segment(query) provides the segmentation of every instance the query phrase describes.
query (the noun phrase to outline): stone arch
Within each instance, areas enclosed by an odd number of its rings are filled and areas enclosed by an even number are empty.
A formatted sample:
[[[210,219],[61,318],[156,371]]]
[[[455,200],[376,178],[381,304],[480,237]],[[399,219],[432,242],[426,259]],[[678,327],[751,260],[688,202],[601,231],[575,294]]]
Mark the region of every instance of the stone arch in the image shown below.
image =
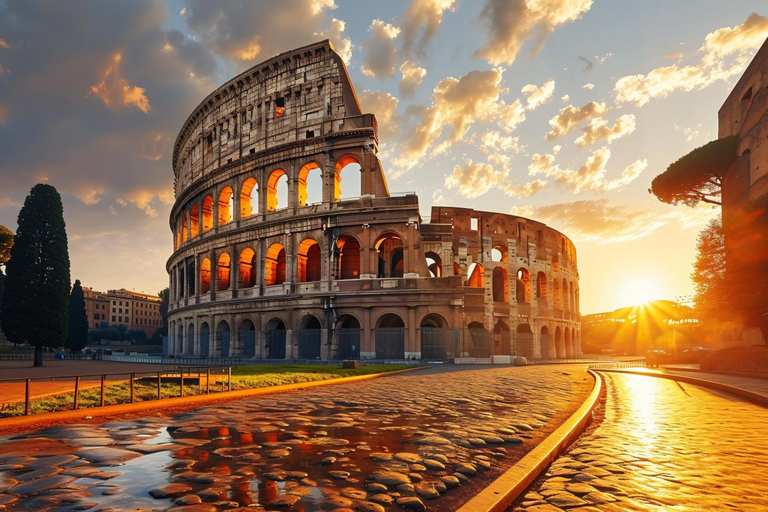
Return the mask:
[[[240,218],[245,219],[259,213],[259,196],[258,183],[255,177],[250,177],[244,181],[240,193],[240,198],[239,202],[240,208]]]
[[[561,359],[565,358],[565,347],[560,326],[557,326],[555,330],[555,356],[557,359]]]
[[[552,347],[550,339],[550,335],[548,327],[545,325],[541,327],[540,334],[540,354],[542,358],[551,358],[550,353],[553,347]]]
[[[493,301],[508,303],[509,301],[509,295],[508,274],[506,269],[500,265],[494,268],[492,276]]]
[[[425,257],[430,277],[442,277],[442,261],[440,257],[437,253],[431,251],[426,253],[425,252]]]
[[[384,360],[391,359],[405,359],[405,324],[402,318],[398,315],[394,313],[384,313],[377,318],[375,325],[375,342],[376,358]]]
[[[362,335],[361,325],[359,319],[351,314],[344,314],[337,319],[334,332],[338,349],[338,359],[346,360],[347,359],[359,359],[360,355],[361,333]]]
[[[200,346],[199,355],[203,357],[208,357],[210,354],[210,328],[207,322],[203,322],[200,327]]]
[[[210,292],[211,284],[211,263],[208,258],[204,258],[200,265],[200,295],[206,294]]]
[[[186,211],[185,211],[182,216],[182,224],[181,243],[187,242],[189,233],[188,228],[188,216]]]
[[[421,320],[419,325],[422,329],[426,327],[437,328],[448,328],[448,323],[446,319],[440,314],[436,313],[429,313],[424,316]]]
[[[319,319],[314,314],[307,314],[299,321],[298,338],[298,359],[311,360],[317,360],[321,358],[322,329],[322,325]]]
[[[188,276],[187,287],[187,291],[186,295],[189,297],[195,296],[196,292],[196,278],[195,280],[196,272],[196,263],[194,258],[187,259],[186,268],[186,275]]]
[[[197,237],[200,233],[200,219],[199,204],[196,202],[192,207],[190,211],[190,234],[191,238]]]
[[[286,359],[286,331],[285,324],[282,319],[275,317],[270,320],[265,326],[266,342],[266,347],[267,357],[270,359]]]
[[[527,304],[531,302],[531,292],[530,273],[527,268],[520,267],[517,272],[516,287],[516,299],[518,303]]]
[[[186,283],[185,274],[185,268],[183,262],[180,262],[176,267],[176,271],[178,275],[178,279],[177,283],[178,287],[177,292],[177,298],[181,299],[185,297],[185,281]]]
[[[226,358],[230,356],[230,350],[231,336],[230,327],[227,321],[222,320],[217,324],[216,331],[216,342],[214,352],[215,355]]]
[[[240,357],[254,357],[255,355],[256,335],[254,323],[249,319],[245,319],[240,322],[238,329],[238,335],[236,341],[233,346],[233,356]]]
[[[470,265],[468,269],[468,277],[467,281],[466,286],[471,287],[476,287],[483,288],[485,285],[485,270],[482,264],[474,262]]]
[[[286,280],[286,253],[282,244],[278,243],[274,243],[269,248],[266,255],[265,276],[265,285],[268,286],[283,284]]]
[[[563,278],[562,281],[563,286],[562,290],[563,304],[563,310],[567,310],[566,311],[570,310],[570,304],[568,290],[568,284],[567,279]]]
[[[573,351],[571,331],[569,327],[564,328],[564,345],[566,357],[569,359],[573,357]]]
[[[541,298],[546,299],[547,297],[547,278],[545,272],[538,272],[537,277],[537,285],[536,290],[537,294],[537,298]]]
[[[297,266],[297,282],[313,282],[321,280],[321,271],[322,263],[320,246],[318,242],[311,238],[307,238],[300,243],[298,251]]]
[[[195,350],[195,328],[194,323],[190,322],[187,327],[186,332],[186,341],[187,353],[190,355],[194,355]]]
[[[288,177],[286,172],[279,168],[272,171],[269,176],[267,183],[267,211],[272,212],[283,208],[288,207]]]
[[[233,216],[234,196],[232,188],[229,186],[224,187],[219,195],[218,204],[218,225],[220,226],[228,223],[233,220]]]
[[[403,242],[402,238],[399,234],[391,233],[384,233],[378,237],[374,245],[375,250],[378,256],[378,268],[377,277],[381,278],[390,277],[403,277],[404,271],[404,263]]]
[[[204,233],[210,231],[213,227],[213,197],[210,195],[206,195],[203,200],[202,213],[202,232]]]
[[[493,333],[493,355],[511,355],[511,343],[510,328],[503,320],[499,319],[494,326]]]
[[[487,331],[482,323],[474,321],[476,322],[470,322],[467,326],[468,335],[465,341],[469,357],[477,357],[486,358],[492,356],[492,349],[491,345],[492,341],[491,334]]]
[[[323,179],[322,170],[316,161],[311,161],[300,168],[298,178],[297,203],[299,207],[303,207],[312,204],[322,203],[323,199]]]
[[[230,289],[231,261],[229,254],[225,252],[220,255],[217,262],[216,285],[216,291],[224,291]]]
[[[360,276],[360,262],[361,250],[359,242],[354,236],[348,235],[342,235],[337,241],[335,245],[335,252],[336,270],[335,274],[337,279],[358,279]]]
[[[493,246],[491,253],[491,260],[494,262],[507,262],[507,255],[508,251],[505,244],[498,243]]]
[[[345,155],[337,159],[335,166],[335,176],[334,201],[337,202],[345,198],[354,198],[362,196],[362,169],[359,161],[355,156],[349,155]],[[352,189],[353,193],[349,192]]]
[[[240,254],[238,263],[239,277],[239,288],[253,288],[256,284],[256,271],[257,265],[255,252],[249,247],[244,248]]]

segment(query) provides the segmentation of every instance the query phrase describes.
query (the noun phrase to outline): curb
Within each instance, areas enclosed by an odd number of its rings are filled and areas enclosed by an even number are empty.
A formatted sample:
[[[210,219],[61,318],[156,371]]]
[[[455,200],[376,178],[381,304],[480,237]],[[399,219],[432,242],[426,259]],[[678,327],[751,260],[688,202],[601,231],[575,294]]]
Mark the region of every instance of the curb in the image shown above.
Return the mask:
[[[737,396],[764,407],[768,407],[768,395],[752,391],[742,388],[709,380],[667,373],[650,373],[626,370],[620,370],[599,370],[600,372],[613,373],[619,373],[653,377],[662,378],[714,389],[726,392]]]
[[[458,512],[505,511],[573,441],[579,437],[591,420],[593,411],[597,404],[602,388],[602,378],[592,370],[587,371],[595,380],[593,389],[586,400],[573,415],[569,417],[566,421],[520,460],[478,494],[460,508]]]
[[[733,371],[719,370],[704,370],[693,368],[677,368],[661,367],[665,370],[672,371],[680,371],[694,373],[700,373],[724,375],[740,377],[755,378],[755,379],[768,380],[768,374],[764,373],[757,373]]]
[[[197,395],[169,398],[122,404],[118,404],[79,409],[4,418],[0,418],[0,435],[6,435],[8,430],[29,427],[38,427],[40,423],[44,423],[48,426],[55,424],[68,423],[74,420],[91,420],[113,416],[117,414],[126,414],[166,408],[192,405],[201,406],[212,403],[250,397],[289,392],[299,390],[324,386],[343,384],[389,376],[429,368],[422,366],[418,367],[373,374],[346,377],[308,382],[214,393],[203,395]]]

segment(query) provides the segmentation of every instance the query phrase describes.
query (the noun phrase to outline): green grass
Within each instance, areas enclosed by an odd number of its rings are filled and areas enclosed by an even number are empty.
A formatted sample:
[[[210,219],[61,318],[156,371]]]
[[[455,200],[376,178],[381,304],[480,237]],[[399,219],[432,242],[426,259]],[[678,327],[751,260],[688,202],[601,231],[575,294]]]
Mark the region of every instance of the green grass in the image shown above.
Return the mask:
[[[318,381],[344,377],[380,373],[416,367],[418,365],[378,365],[362,366],[357,369],[343,369],[339,366],[285,365],[247,365],[232,368],[232,390],[239,390]],[[34,399],[30,404],[31,414],[69,410],[73,409],[74,392]],[[105,404],[110,405],[130,402],[130,388],[128,382],[110,384],[105,387]],[[138,381],[134,385],[135,401],[157,400],[157,385],[155,381]],[[79,405],[81,409],[100,406],[100,387],[81,390],[79,394]],[[24,415],[24,402],[10,404],[0,405],[0,417],[6,417]],[[180,397],[180,385],[177,378],[175,382],[163,383],[161,388],[162,398]],[[226,375],[211,375],[210,393],[226,391]],[[204,384],[202,390],[197,383],[190,385],[185,383],[184,396],[197,395],[206,391]]]

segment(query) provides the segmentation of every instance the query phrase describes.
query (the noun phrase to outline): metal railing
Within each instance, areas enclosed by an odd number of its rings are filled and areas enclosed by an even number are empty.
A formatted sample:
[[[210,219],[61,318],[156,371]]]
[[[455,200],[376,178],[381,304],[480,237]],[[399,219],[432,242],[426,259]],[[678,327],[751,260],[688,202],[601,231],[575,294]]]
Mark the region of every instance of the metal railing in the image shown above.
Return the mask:
[[[646,368],[646,364],[645,361],[631,361],[627,362],[620,362],[606,363],[590,364],[588,369],[595,370],[610,370],[614,369],[635,368]]]
[[[215,378],[214,383],[218,382],[218,377],[226,377],[226,391],[231,391],[232,384],[231,367],[191,366],[178,366],[177,368],[148,372],[128,372],[40,377],[9,379],[0,379],[0,384],[9,383],[23,383],[25,391],[24,406],[24,416],[31,415],[31,403],[36,399],[52,396],[66,395],[72,391],[64,390],[36,397],[32,397],[32,384],[36,381],[73,381],[73,409],[80,409],[80,394],[83,381],[100,379],[100,404],[96,407],[102,407],[106,405],[106,388],[110,385],[118,384],[123,376],[129,383],[129,400],[121,403],[136,403],[135,385],[137,380],[143,380],[150,379],[157,383],[157,400],[163,400],[162,389],[163,379],[178,379],[179,385],[179,392],[178,397],[184,397],[185,376],[189,379],[197,378],[199,389],[198,394],[211,394],[211,377]],[[11,405],[19,402],[6,402],[3,406]],[[109,382],[108,377],[120,377]],[[203,381],[205,381],[205,390],[203,393]],[[92,388],[97,386],[87,386]]]

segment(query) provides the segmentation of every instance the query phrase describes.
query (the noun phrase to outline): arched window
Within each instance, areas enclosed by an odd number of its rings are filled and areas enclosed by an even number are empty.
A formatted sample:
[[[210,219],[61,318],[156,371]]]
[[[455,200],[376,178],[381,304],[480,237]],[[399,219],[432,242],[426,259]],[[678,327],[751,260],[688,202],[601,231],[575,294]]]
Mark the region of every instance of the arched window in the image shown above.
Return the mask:
[[[176,267],[178,275],[178,285],[177,296],[180,300],[185,297],[185,268],[183,263]]]
[[[191,259],[187,262],[186,269],[186,273],[188,277],[187,290],[187,295],[190,297],[195,296],[196,280],[195,282],[196,270],[195,259]]]
[[[316,162],[311,162],[304,165],[299,171],[298,190],[298,206],[301,207],[311,204],[321,203],[323,199],[323,186],[322,171]]]
[[[321,260],[320,245],[314,239],[305,239],[300,244],[298,252],[298,282],[312,282],[321,280]]]
[[[265,280],[265,285],[270,286],[284,283],[286,279],[286,255],[284,247],[278,243],[274,243],[269,248],[266,257]]]
[[[230,264],[230,256],[226,253],[222,253],[219,258],[217,263],[216,286],[217,291],[223,291],[229,289],[230,285],[230,273],[231,269]]]
[[[517,273],[516,292],[516,299],[518,303],[530,303],[531,297],[530,274],[528,270],[524,268],[520,268]]]
[[[240,194],[240,217],[244,219],[254,215],[258,214],[258,185],[256,179],[250,176],[243,184]]]
[[[485,286],[485,273],[483,265],[476,263],[472,263],[468,270],[467,287],[479,287],[481,288]]]
[[[211,282],[211,264],[209,258],[204,258],[200,265],[200,293],[205,294],[210,292]]]
[[[222,225],[231,222],[233,219],[232,215],[233,209],[233,191],[228,185],[220,192],[218,203],[218,225]]]
[[[281,169],[276,169],[269,175],[267,186],[267,211],[272,212],[288,206],[288,181],[286,172]]]
[[[537,298],[547,298],[547,281],[546,274],[540,271],[537,275]]]
[[[392,233],[383,235],[376,241],[375,246],[378,256],[378,270],[377,277],[381,278],[388,277],[402,277],[404,272],[403,249],[403,244],[402,239],[397,235]]]
[[[178,220],[176,224],[175,250],[176,249],[177,249],[181,246],[182,240],[182,227],[181,220]]]
[[[255,286],[256,282],[255,252],[250,248],[246,248],[240,253],[239,260],[239,288],[251,288]]]
[[[193,323],[190,323],[187,328],[187,341],[186,345],[187,349],[187,353],[191,355],[194,354],[194,345],[195,327]]]
[[[229,324],[225,321],[221,321],[216,328],[216,344],[214,354],[221,357],[230,357],[230,350],[231,334]]]
[[[203,214],[202,223],[202,229],[203,233],[207,232],[213,228],[213,199],[211,195],[204,196],[202,210]]]
[[[188,238],[188,217],[186,212],[184,212],[182,219],[182,228],[181,243],[187,242]]]
[[[197,237],[200,233],[200,227],[199,220],[200,222],[199,209],[199,204],[195,203],[191,208],[190,219],[190,226],[191,238]]]
[[[361,167],[359,161],[354,157],[350,155],[345,155],[336,162],[335,169],[335,185],[334,200],[337,201],[347,198],[356,198],[362,196],[361,177]]]
[[[497,262],[506,262],[507,258],[507,248],[500,244],[496,244],[493,248],[491,252],[491,257],[492,261]]]
[[[427,252],[425,255],[426,260],[428,269],[431,277],[442,277],[442,262],[440,257],[437,253],[433,252]]]
[[[508,274],[506,269],[502,267],[496,267],[493,271],[493,300],[499,302],[503,302],[507,303],[509,300]]]
[[[360,246],[358,241],[353,237],[345,235],[340,237],[336,243],[336,252],[335,259],[337,267],[336,270],[336,279],[359,279],[360,275]]]

